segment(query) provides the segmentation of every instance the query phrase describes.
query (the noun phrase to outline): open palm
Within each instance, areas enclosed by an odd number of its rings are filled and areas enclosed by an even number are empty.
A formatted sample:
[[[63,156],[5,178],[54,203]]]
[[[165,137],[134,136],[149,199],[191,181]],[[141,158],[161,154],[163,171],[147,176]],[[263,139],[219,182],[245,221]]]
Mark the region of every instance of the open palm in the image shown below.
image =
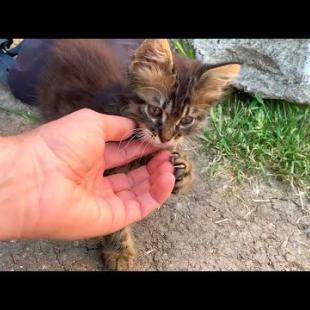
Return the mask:
[[[77,239],[109,234],[145,217],[152,211],[160,206],[171,194],[174,184],[173,166],[170,162],[170,151],[160,151],[148,164],[126,174],[121,173],[103,177],[104,170],[123,165],[146,154],[156,151],[155,147],[143,145],[137,141],[130,144],[116,142],[130,137],[135,124],[130,120],[120,117],[103,115],[89,110],[84,109],[37,128],[31,135],[34,158],[31,162],[39,162],[39,168],[33,170],[39,191],[35,192],[33,212],[38,213],[37,220],[29,231],[30,237],[66,239]]]

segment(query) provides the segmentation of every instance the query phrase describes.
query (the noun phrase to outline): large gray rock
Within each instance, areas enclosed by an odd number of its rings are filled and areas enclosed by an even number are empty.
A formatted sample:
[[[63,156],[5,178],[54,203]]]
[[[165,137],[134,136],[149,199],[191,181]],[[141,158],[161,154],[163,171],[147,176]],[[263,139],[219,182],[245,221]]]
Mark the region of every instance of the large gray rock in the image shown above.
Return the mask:
[[[262,97],[275,98],[279,98],[294,102],[310,104],[310,39],[194,39],[193,44],[196,51],[197,58],[207,63],[214,63],[230,61],[237,61],[242,63],[243,67],[239,77],[232,86],[250,93],[259,93]]]

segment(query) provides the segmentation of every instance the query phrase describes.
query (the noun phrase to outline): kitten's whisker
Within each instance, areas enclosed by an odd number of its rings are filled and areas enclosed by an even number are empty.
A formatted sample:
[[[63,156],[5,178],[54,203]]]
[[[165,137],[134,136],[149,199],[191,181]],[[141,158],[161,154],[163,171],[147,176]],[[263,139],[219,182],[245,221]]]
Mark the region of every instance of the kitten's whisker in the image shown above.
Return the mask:
[[[141,139],[143,143],[142,145],[144,144],[146,140],[146,136],[148,135],[148,130],[146,130],[142,128],[137,128],[133,131],[135,132],[128,141],[126,145],[123,147],[125,148],[129,147],[132,142],[133,142],[135,138]],[[117,150],[118,151],[119,151],[120,143]]]
[[[139,139],[140,139],[144,138],[148,136],[148,130],[146,129],[142,129],[140,132],[140,134]]]
[[[134,139],[136,138],[137,134],[136,132],[133,136],[132,134],[132,136],[129,140],[128,143],[123,147],[126,148],[127,148]]]
[[[143,154],[144,152],[151,143],[147,140],[145,141],[147,142],[143,150],[142,151],[141,156],[139,157],[143,157]]]
[[[132,137],[135,137],[137,129],[138,129],[140,128],[136,128],[130,131],[132,133],[130,134],[134,134],[130,137],[129,142],[134,138]],[[118,153],[121,144],[125,141],[122,140],[125,136],[127,136],[127,134],[123,136],[121,139],[121,141],[119,141],[117,151]]]
[[[144,130],[143,133],[143,142],[142,146],[146,141],[146,143],[141,153],[140,158],[143,157],[143,154],[147,147],[152,143],[149,141],[153,139],[150,131],[148,130]]]
[[[141,141],[141,148],[147,141],[147,140],[143,138],[144,139],[139,140]],[[141,159],[141,157],[143,156],[139,155],[139,159]]]

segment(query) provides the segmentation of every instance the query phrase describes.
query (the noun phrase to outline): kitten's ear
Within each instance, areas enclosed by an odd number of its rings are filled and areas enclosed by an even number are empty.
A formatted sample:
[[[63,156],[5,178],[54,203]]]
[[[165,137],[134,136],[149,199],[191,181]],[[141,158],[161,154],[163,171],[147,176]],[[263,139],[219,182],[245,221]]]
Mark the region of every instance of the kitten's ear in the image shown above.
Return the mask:
[[[167,96],[175,80],[175,75],[173,72],[173,58],[169,43],[167,39],[146,39],[136,51],[132,60],[128,68],[128,79],[130,84],[136,91],[140,97],[146,100],[150,100],[160,92],[164,97]]]
[[[241,65],[236,63],[232,64],[228,64],[222,65],[209,69],[202,74],[198,82],[197,91],[197,96],[200,97],[200,102],[205,105],[209,105],[221,99],[224,94],[225,88],[231,84],[238,76],[241,69]]]
[[[168,70],[172,70],[173,65],[172,54],[169,44],[168,39],[145,39],[135,53],[133,61],[136,62],[152,62],[164,67]]]

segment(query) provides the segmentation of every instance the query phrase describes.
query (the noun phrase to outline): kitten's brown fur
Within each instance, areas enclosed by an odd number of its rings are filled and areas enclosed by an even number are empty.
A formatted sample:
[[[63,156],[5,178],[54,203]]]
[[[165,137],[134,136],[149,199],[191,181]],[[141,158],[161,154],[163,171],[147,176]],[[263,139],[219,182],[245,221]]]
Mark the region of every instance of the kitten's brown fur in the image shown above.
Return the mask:
[[[168,41],[164,39],[144,40],[133,56],[132,60],[126,70],[106,40],[56,40],[52,53],[41,72],[37,96],[37,100],[43,114],[47,120],[54,119],[79,109],[86,107],[102,113],[126,116],[134,119],[154,143],[175,150],[183,137],[197,130],[209,107],[221,99],[225,88],[237,75],[241,66],[237,64],[225,64],[214,66],[207,66],[196,60],[190,60],[171,51]],[[107,266],[112,269],[121,270],[132,268],[135,252],[129,228],[106,238],[106,246],[103,254],[103,258]],[[176,182],[174,194],[188,186],[192,178],[191,165],[183,154],[179,152],[172,158],[175,168]],[[160,117],[155,117],[148,111],[149,107],[160,109]],[[193,123],[182,125],[186,117]],[[121,167],[127,171],[131,166]]]
[[[50,58],[46,60],[46,64],[41,71],[40,79],[38,87],[38,100],[42,112],[46,119],[54,119],[84,107],[92,108],[98,110],[93,106],[95,97],[98,92],[105,90],[110,91],[116,87],[122,88],[124,85],[123,71],[120,63],[111,49],[103,40],[85,40],[81,39],[73,40],[57,40]]]

